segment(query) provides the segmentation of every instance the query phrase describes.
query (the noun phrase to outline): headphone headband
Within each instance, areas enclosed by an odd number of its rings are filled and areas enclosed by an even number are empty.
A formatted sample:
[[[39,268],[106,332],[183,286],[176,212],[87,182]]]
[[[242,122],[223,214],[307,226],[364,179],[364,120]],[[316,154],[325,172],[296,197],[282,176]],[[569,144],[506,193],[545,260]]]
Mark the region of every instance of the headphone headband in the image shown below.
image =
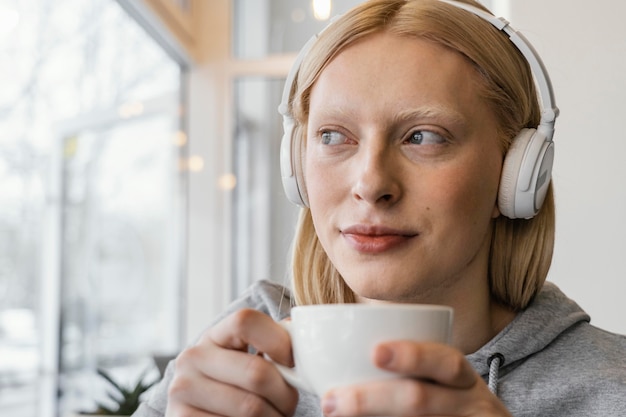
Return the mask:
[[[541,123],[539,127],[547,140],[552,140],[555,120],[559,113],[559,109],[556,107],[552,84],[546,68],[542,60],[536,50],[524,35],[515,30],[505,18],[501,17],[496,17],[477,8],[468,4],[452,0],[438,0],[454,6],[472,13],[486,21],[499,30],[505,33],[516,47],[522,54],[530,66],[531,70],[540,93],[539,97],[542,103]]]

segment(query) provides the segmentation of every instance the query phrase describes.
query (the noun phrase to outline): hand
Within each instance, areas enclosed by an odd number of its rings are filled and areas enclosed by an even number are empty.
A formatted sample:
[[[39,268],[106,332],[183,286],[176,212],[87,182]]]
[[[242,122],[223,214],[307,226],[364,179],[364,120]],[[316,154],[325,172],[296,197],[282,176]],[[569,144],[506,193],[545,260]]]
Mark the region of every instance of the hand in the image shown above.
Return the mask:
[[[248,347],[252,346],[259,352],[264,352],[276,362],[293,367],[290,339],[288,333],[268,316],[255,310],[243,309],[229,316],[207,331],[201,338],[197,344],[183,351],[176,360],[175,374],[169,389],[166,417],[217,416],[265,416],[269,417],[290,416],[295,412],[298,399],[297,391],[286,383],[277,370],[275,366],[260,355],[248,354]]]
[[[384,369],[406,375],[405,377],[367,383],[334,389],[325,394],[322,400],[323,411],[328,417],[349,416],[463,416],[468,417],[511,416],[499,399],[491,393],[483,380],[474,370],[461,352],[449,346],[433,343],[417,343],[405,341],[380,344],[374,351],[373,360],[376,365]]]

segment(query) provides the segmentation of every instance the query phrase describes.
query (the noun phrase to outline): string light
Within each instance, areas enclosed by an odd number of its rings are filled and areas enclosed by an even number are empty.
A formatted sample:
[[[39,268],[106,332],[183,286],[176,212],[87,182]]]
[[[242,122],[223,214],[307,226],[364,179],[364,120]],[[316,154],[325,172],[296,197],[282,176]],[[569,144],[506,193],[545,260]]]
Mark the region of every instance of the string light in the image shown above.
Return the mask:
[[[224,174],[220,176],[218,180],[218,184],[219,188],[226,191],[234,189],[236,187],[237,179],[235,175],[231,174]]]
[[[324,21],[329,19],[331,12],[332,7],[331,0],[312,0],[313,11],[315,19]]]
[[[192,172],[199,172],[203,170],[204,166],[204,160],[201,156],[193,155],[195,156],[190,156],[188,160],[187,161],[187,169]]]
[[[186,145],[187,143],[187,135],[182,131],[178,131],[174,133],[173,138],[173,142],[175,146],[182,147]]]

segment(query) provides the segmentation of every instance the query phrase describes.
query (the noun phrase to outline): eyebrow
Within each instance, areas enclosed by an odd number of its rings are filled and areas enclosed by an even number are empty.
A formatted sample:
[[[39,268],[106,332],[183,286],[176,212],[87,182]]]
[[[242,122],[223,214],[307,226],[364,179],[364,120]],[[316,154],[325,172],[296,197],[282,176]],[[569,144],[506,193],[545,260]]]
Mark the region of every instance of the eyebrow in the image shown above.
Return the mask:
[[[464,127],[466,123],[466,118],[461,113],[442,106],[430,106],[419,108],[402,110],[394,116],[395,121],[399,122],[406,121],[423,119],[441,121],[445,121],[446,123],[450,123],[456,126]]]

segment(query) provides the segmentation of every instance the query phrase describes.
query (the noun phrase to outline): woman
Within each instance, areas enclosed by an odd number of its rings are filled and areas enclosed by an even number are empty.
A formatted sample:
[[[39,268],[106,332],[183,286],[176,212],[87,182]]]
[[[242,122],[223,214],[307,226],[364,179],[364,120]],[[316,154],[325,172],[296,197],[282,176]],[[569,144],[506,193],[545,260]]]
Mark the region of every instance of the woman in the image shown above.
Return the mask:
[[[532,200],[546,200],[524,219],[513,219],[501,183],[508,180],[504,159],[519,142],[529,140],[524,129],[543,125],[538,97],[528,63],[508,38],[485,20],[445,2],[429,0],[379,0],[360,5],[327,28],[304,57],[288,97],[287,124],[294,123],[294,163],[303,205],[293,253],[293,295],[282,287],[261,281],[171,364],[162,384],[136,416],[320,416],[413,415],[512,416],[557,416],[626,415],[626,338],[592,328],[588,316],[551,284],[544,284],[551,259],[554,236],[554,208],[551,187]],[[263,352],[279,363],[292,365],[289,336],[275,321],[288,317],[290,305],[338,302],[380,303],[385,302],[445,304],[455,308],[455,321],[451,346],[400,341],[379,344],[371,359],[381,368],[413,376],[335,389],[318,398],[289,386],[270,362],[250,351]]]

